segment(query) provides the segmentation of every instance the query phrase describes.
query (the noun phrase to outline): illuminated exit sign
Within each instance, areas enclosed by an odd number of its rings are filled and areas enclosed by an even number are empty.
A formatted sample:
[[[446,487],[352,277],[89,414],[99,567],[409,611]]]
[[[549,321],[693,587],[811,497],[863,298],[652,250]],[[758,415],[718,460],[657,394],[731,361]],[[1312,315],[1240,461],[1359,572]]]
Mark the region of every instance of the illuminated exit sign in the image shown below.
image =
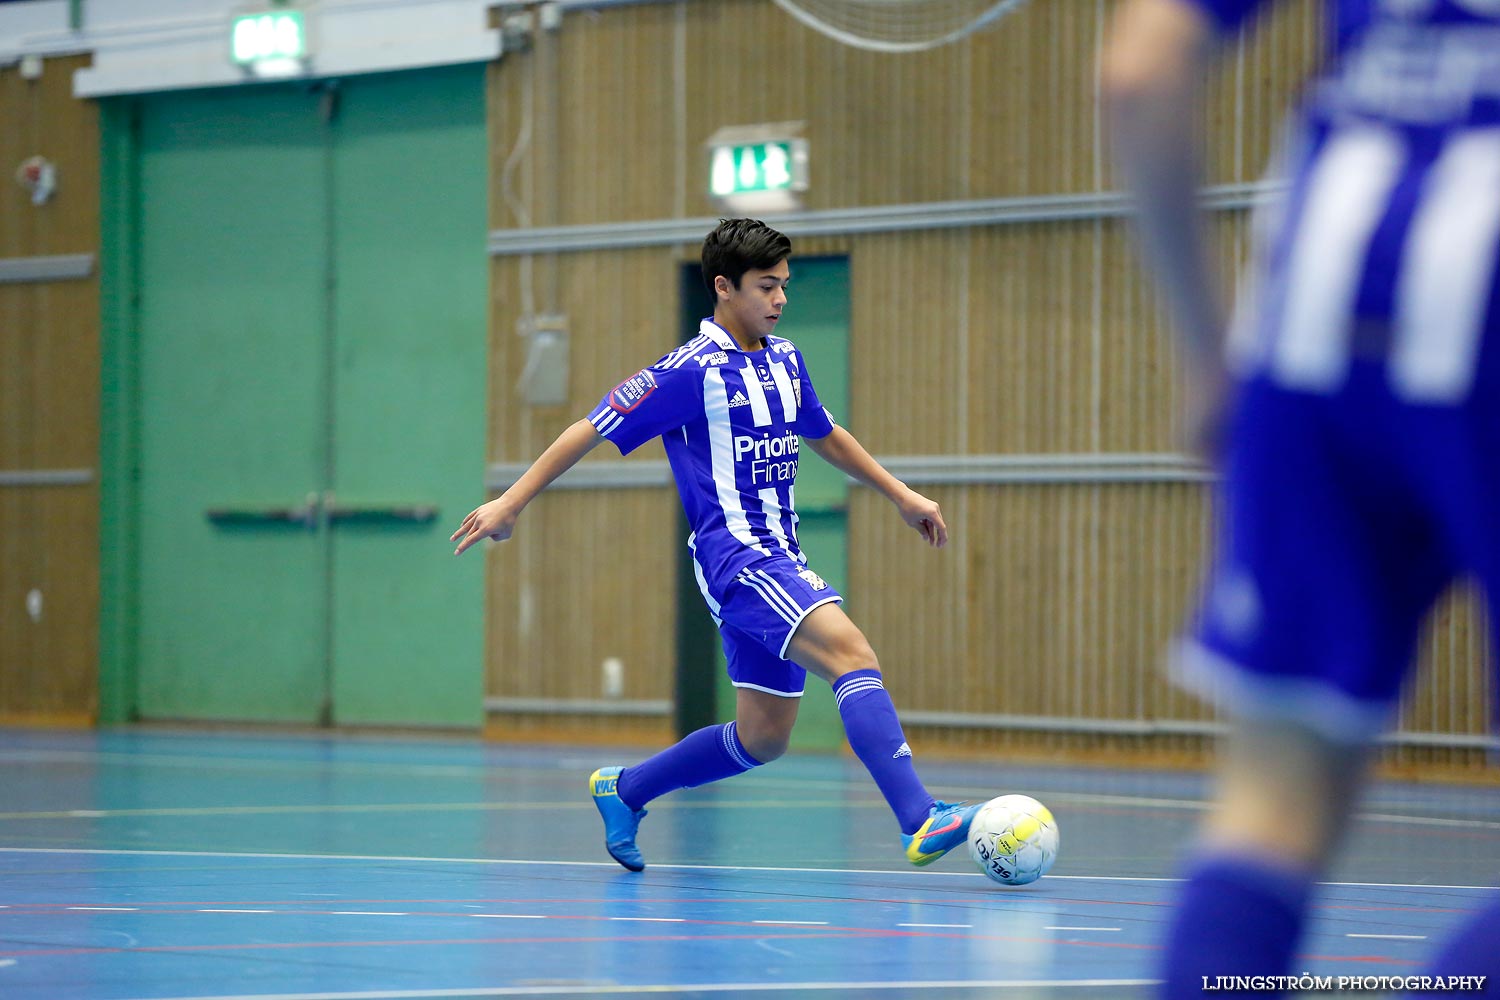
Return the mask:
[[[721,146],[714,151],[711,175],[711,192],[718,197],[744,193],[789,190],[795,190],[798,178],[794,172],[794,142],[789,140],[737,145]]]
[[[800,122],[781,125],[744,126],[722,129],[709,140],[709,193],[728,208],[738,211],[765,211],[790,210],[798,206],[798,194],[808,188],[808,140],[788,133],[800,128]]]
[[[278,9],[234,16],[231,25],[231,50],[233,62],[261,76],[291,75],[302,72],[309,54],[305,20],[301,10]]]

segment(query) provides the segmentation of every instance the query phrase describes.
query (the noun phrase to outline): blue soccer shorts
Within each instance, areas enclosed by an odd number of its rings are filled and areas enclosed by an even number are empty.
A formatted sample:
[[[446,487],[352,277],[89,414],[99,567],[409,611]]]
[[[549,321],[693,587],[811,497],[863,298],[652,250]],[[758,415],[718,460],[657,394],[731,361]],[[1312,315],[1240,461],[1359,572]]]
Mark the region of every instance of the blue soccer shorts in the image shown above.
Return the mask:
[[[1463,405],[1415,406],[1393,398],[1383,366],[1357,364],[1348,384],[1334,395],[1287,391],[1259,377],[1243,385],[1230,429],[1219,518],[1219,551],[1193,633],[1175,647],[1171,665],[1177,681],[1236,715],[1294,721],[1338,742],[1368,741],[1392,721],[1425,614],[1450,581],[1471,572],[1487,587],[1492,621],[1500,618],[1500,394],[1480,394]]]
[[[729,676],[734,687],[754,689],[782,697],[800,697],[805,689],[806,669],[785,658],[791,638],[803,619],[817,606],[842,601],[842,596],[817,574],[786,557],[763,558],[740,571],[726,589],[714,615],[721,636]]]

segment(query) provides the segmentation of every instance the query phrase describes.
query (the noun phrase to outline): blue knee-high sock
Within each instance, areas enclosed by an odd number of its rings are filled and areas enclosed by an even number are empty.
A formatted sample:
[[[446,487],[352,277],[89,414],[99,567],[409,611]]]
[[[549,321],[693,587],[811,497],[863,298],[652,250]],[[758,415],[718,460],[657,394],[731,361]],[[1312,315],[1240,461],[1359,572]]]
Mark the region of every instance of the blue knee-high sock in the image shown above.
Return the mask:
[[[1191,867],[1172,922],[1164,956],[1162,997],[1166,1000],[1202,1000],[1205,976],[1212,987],[1220,976],[1284,975],[1291,971],[1295,948],[1300,935],[1311,885],[1311,877],[1262,859],[1226,854],[1206,855]],[[1245,993],[1228,991],[1215,994],[1224,997],[1250,996]]]
[[[869,772],[895,814],[903,834],[913,834],[927,819],[934,800],[917,775],[894,705],[884,687],[880,671],[864,668],[844,675],[832,684],[837,706],[851,747]]]
[[[1496,898],[1483,910],[1470,919],[1438,955],[1427,974],[1448,977],[1469,977],[1486,976],[1485,989],[1492,990],[1500,979],[1500,898]],[[1419,991],[1403,995],[1418,1000],[1435,1000],[1452,996],[1454,992]]]
[[[638,810],[655,798],[681,788],[699,786],[742,773],[762,763],[751,756],[738,739],[736,722],[702,728],[639,764],[627,767],[618,778],[617,793],[624,804],[633,810]]]

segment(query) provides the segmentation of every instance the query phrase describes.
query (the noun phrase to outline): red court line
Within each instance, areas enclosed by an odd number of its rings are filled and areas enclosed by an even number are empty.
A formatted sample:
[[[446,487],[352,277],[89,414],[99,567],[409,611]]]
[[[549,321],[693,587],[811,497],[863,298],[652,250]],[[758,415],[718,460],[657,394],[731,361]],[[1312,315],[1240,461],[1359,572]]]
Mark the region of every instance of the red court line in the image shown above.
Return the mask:
[[[1039,901],[1075,903],[1111,906],[1115,905],[1128,906],[1169,907],[1175,905],[1172,900],[1149,901],[1133,900],[1106,900],[1065,896],[1048,895],[1044,897],[1040,896],[1032,897]]]
[[[607,903],[656,904],[776,903],[811,903],[948,904],[953,897],[935,897],[928,899],[893,899],[790,896],[780,897],[771,893],[745,896],[715,896],[703,898],[631,897],[628,901],[615,897],[571,897],[561,900],[557,897],[419,898],[356,898],[321,896],[315,899],[267,900],[240,898],[231,900],[105,901],[88,901],[9,904],[6,912],[45,911],[77,906],[105,906],[128,905],[141,907],[290,906],[328,905],[336,902],[342,905],[411,904],[520,904],[565,902],[571,904]]]
[[[1162,946],[1113,942],[1093,942],[986,935],[922,934],[907,932],[854,930],[819,928],[800,933],[764,934],[571,936],[519,938],[441,939],[405,939],[373,941],[246,943],[241,944],[37,949],[0,952],[0,956],[29,957],[61,955],[208,952],[329,948],[489,945],[583,944],[642,942],[701,942],[742,940],[835,939],[881,937],[924,937],[981,940],[1000,942],[1159,951]],[[1416,966],[1417,961],[1373,955],[1329,955],[1307,954],[1298,957],[1303,960],[1362,964]]]
[[[1366,963],[1384,965],[1397,965],[1416,966],[1424,963],[1418,961],[1371,955],[1329,955],[1307,954],[1299,956],[1300,960],[1309,961],[1313,960],[1320,961]]]
[[[508,944],[517,945],[563,943],[604,943],[694,941],[843,939],[848,938],[942,939],[1034,944],[1091,948],[1158,951],[1159,945],[981,934],[935,933],[930,931],[843,927],[807,927],[780,933],[767,933],[765,926],[739,921],[710,921],[684,920],[685,924],[696,926],[739,927],[763,927],[759,932],[735,934],[691,934],[525,937],[462,939],[406,939],[367,941],[316,941],[105,947],[43,948],[0,951],[0,957],[31,957],[54,955],[117,954],[368,947],[396,947]],[[604,922],[611,918],[594,916],[578,917],[546,916],[542,919],[568,919]]]

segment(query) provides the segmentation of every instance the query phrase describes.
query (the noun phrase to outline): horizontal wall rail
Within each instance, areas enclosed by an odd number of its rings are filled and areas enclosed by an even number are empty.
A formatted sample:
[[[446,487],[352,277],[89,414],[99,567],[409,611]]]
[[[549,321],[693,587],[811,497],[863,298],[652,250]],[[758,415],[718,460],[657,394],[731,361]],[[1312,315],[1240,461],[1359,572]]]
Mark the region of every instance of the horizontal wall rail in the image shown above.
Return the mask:
[[[89,278],[94,272],[94,254],[81,254],[0,258],[0,284],[56,281]]]
[[[569,714],[643,716],[666,716],[672,712],[672,703],[667,700],[585,699],[534,698],[522,697],[489,697],[484,700],[484,708],[490,712],[510,714]]]
[[[1190,456],[1177,454],[1102,454],[946,455],[888,456],[878,459],[894,476],[909,484],[993,485],[1018,484],[1207,482],[1214,478],[1214,473]],[[588,490],[670,486],[672,482],[669,464],[664,460],[638,461],[606,460],[580,463],[555,481],[550,489]],[[521,463],[493,463],[487,469],[485,487],[499,493],[513,484],[529,466]]]
[[[1118,192],[1095,193],[887,205],[813,211],[764,216],[766,222],[792,237],[854,234],[1125,217],[1133,211],[1129,198]],[[717,218],[701,217],[616,223],[504,229],[492,230],[489,239],[489,254],[497,256],[574,251],[636,248],[698,242],[719,223]],[[1261,182],[1207,187],[1200,193],[1203,208],[1218,211],[1249,209],[1281,189],[1278,185]]]
[[[902,711],[901,717],[904,724],[954,728],[989,729],[1053,733],[1144,736],[1177,735],[1221,736],[1229,730],[1225,723],[1205,721],[1085,718],[927,711]],[[1441,748],[1500,750],[1500,737],[1483,734],[1459,734],[1395,731],[1378,738],[1381,745]]]
[[[1042,716],[928,711],[902,711],[902,723],[915,726],[1094,735],[1158,736],[1169,735],[1223,736],[1228,727],[1223,723],[1164,719],[1152,720],[1054,717]],[[671,714],[673,704],[667,700],[647,700],[492,697],[484,699],[485,710],[501,714],[590,715],[613,716],[665,716]],[[1500,738],[1481,734],[1452,734],[1397,731],[1380,737],[1382,745],[1444,748],[1500,750]]]
[[[70,469],[18,470],[0,470],[0,487],[25,487],[87,485],[94,480],[94,470],[86,468]]]

